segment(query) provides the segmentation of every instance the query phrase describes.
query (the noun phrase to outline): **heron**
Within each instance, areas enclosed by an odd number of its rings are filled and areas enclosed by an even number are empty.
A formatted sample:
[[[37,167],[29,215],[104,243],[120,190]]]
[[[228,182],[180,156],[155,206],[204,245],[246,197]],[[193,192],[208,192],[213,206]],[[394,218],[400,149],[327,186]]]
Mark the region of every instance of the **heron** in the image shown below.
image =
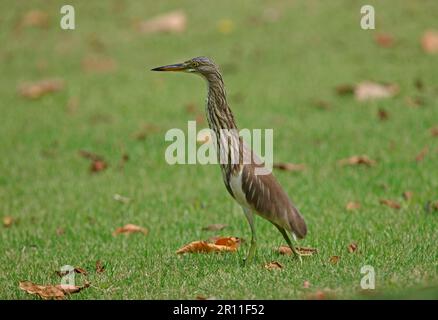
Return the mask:
[[[215,143],[216,151],[221,169],[224,184],[229,193],[242,208],[250,227],[251,233],[250,247],[245,259],[245,263],[251,263],[256,253],[257,245],[257,240],[255,224],[255,215],[260,216],[271,222],[280,232],[295,256],[302,262],[301,254],[295,247],[292,242],[305,237],[307,233],[307,227],[303,217],[270,170],[262,170],[266,167],[256,153],[243,142],[242,138],[238,136],[236,121],[228,103],[223,79],[218,66],[208,57],[196,57],[181,63],[166,65],[152,69],[152,71],[183,72],[199,75],[207,81],[208,92],[206,103],[206,115],[210,130],[216,135]],[[223,131],[232,133],[224,137]]]

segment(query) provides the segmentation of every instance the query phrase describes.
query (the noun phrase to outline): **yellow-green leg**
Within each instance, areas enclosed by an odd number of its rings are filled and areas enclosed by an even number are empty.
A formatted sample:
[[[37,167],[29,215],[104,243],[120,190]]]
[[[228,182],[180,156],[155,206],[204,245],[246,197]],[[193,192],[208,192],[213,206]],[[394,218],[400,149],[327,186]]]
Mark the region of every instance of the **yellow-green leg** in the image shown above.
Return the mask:
[[[294,254],[299,260],[301,264],[302,262],[302,257],[301,255],[292,244],[292,243],[285,229],[277,225],[275,225],[281,233]]]
[[[251,242],[249,251],[245,260],[245,264],[249,264],[252,263],[254,257],[256,252],[257,246],[256,232],[255,227],[254,220],[254,216],[253,212],[249,209],[245,208],[243,208],[243,210],[250,226],[251,230]]]

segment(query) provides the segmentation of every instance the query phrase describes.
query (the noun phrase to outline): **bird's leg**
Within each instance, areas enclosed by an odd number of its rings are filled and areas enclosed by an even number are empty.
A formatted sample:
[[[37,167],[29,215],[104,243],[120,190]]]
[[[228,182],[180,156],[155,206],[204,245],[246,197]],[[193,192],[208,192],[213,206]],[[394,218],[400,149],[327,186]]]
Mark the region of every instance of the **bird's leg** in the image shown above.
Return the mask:
[[[297,256],[301,264],[302,262],[302,257],[301,255],[292,244],[292,243],[285,229],[277,225],[276,226],[283,236],[286,241],[288,245],[291,249],[295,256]]]
[[[249,265],[252,261],[256,252],[257,244],[256,234],[254,222],[254,216],[253,212],[249,209],[247,208],[243,208],[243,210],[248,221],[250,225],[252,235],[250,248],[247,256],[245,260],[245,265],[247,262]]]

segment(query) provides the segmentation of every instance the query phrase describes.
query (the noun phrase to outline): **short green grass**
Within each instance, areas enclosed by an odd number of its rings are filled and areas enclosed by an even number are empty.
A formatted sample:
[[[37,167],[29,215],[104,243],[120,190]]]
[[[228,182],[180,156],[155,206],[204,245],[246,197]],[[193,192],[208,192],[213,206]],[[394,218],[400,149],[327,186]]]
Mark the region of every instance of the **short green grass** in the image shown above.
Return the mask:
[[[438,139],[431,136],[429,129],[438,124],[438,56],[424,54],[419,43],[423,30],[437,28],[437,1],[366,1],[376,6],[376,31],[363,31],[359,26],[361,1],[222,1],[212,4],[196,1],[70,1],[76,8],[76,31],[62,31],[59,27],[61,1],[2,2],[0,24],[1,94],[0,159],[0,216],[11,215],[19,221],[9,228],[0,227],[0,299],[33,299],[17,287],[21,279],[43,284],[60,282],[54,271],[65,265],[80,266],[90,271],[91,287],[70,299],[191,299],[201,296],[229,299],[302,299],[321,289],[334,298],[404,297],[437,297],[438,273],[438,212],[425,212],[424,203],[438,199]],[[280,233],[268,222],[258,218],[259,251],[255,264],[243,267],[241,262],[249,245],[244,244],[236,254],[176,256],[175,251],[185,243],[217,235],[251,237],[244,215],[226,192],[218,166],[166,165],[164,133],[171,128],[185,128],[194,115],[186,113],[185,105],[194,103],[200,113],[204,110],[205,86],[197,76],[150,73],[149,68],[202,55],[211,56],[222,67],[232,108],[240,128],[274,128],[274,160],[307,164],[308,170],[298,173],[276,172],[276,176],[305,216],[310,233],[299,245],[318,248],[318,255],[305,258],[302,265],[292,258],[277,255],[274,250],[283,243]],[[401,87],[398,97],[367,103],[356,102],[352,96],[338,97],[333,88],[341,83],[354,83],[364,80],[395,82]],[[134,30],[133,23],[178,8],[184,9],[188,16],[188,30],[181,35],[141,35]],[[20,82],[58,76],[66,81],[66,90],[29,102],[17,94],[16,87]],[[81,70],[81,60],[92,53],[116,59],[118,69],[104,74],[86,73]],[[46,30],[16,27],[23,13],[36,8],[49,13],[50,27]],[[88,162],[77,154],[81,149],[101,154],[111,165],[106,171],[90,175]],[[379,162],[375,167],[339,168],[337,160],[363,153]],[[376,290],[366,294],[360,290],[361,266],[372,265],[376,272]],[[112,237],[113,229],[130,222],[149,228],[150,234]],[[388,32],[396,38],[395,47],[387,49],[377,46],[373,39],[377,32]],[[148,123],[158,127],[141,142],[132,136]],[[263,22],[264,9],[273,8],[281,13],[277,22]],[[233,21],[234,28],[230,34],[219,33],[218,24],[223,18]],[[403,206],[399,211],[378,204],[381,198],[398,200]],[[266,271],[262,265],[275,259],[285,265],[282,271]],[[220,232],[201,231],[203,226],[223,222],[230,227]],[[425,104],[415,109],[406,105],[407,97],[421,97]],[[344,208],[348,201],[361,201],[362,208],[351,213]],[[101,275],[93,272],[95,261],[101,259],[107,268]],[[314,106],[313,100],[326,100],[332,108],[325,111]],[[79,99],[76,112],[66,112],[69,98]],[[424,160],[416,164],[415,157],[426,145],[430,149]],[[130,158],[122,170],[116,166],[123,152]],[[128,205],[112,198],[117,193],[133,199]],[[379,121],[377,114],[381,107],[389,113],[388,121]],[[350,255],[346,247],[352,242],[358,243],[358,251]],[[408,189],[415,193],[408,203],[400,195]],[[336,266],[328,262],[333,254],[342,257]],[[418,79],[425,84],[422,92],[413,85]],[[65,235],[57,236],[56,228],[65,228]],[[310,289],[303,288],[303,281],[310,281]]]

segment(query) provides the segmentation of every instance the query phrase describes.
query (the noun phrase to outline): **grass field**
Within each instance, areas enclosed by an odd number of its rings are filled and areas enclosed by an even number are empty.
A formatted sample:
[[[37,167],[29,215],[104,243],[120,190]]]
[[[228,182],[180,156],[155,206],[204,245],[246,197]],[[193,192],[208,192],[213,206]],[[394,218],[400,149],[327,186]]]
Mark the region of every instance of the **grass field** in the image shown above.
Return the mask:
[[[1,127],[0,132],[0,217],[11,216],[17,221],[7,228],[0,225],[0,299],[37,299],[18,288],[20,279],[42,284],[60,283],[55,271],[65,264],[88,269],[91,286],[69,299],[193,299],[200,296],[228,299],[306,299],[322,291],[327,298],[419,297],[438,298],[438,211],[425,210],[426,202],[438,201],[438,137],[432,137],[430,129],[438,125],[438,55],[424,53],[419,43],[424,30],[438,28],[438,1],[366,1],[376,7],[376,30],[363,31],[359,26],[361,1],[223,1],[208,5],[197,1],[70,1],[76,9],[76,31],[59,29],[61,1],[29,1],[0,4]],[[319,253],[300,262],[274,252],[283,243],[281,235],[268,221],[257,219],[259,251],[255,263],[242,267],[248,241],[235,254],[175,255],[175,251],[186,243],[218,235],[251,238],[244,215],[224,189],[219,166],[169,165],[164,160],[166,130],[173,128],[185,129],[195,115],[187,112],[186,105],[194,105],[198,113],[204,113],[205,85],[198,77],[184,74],[162,74],[149,72],[149,68],[182,61],[198,55],[210,56],[221,66],[233,111],[240,128],[274,128],[274,161],[307,164],[307,170],[295,173],[279,171],[274,173],[306,218],[309,234],[299,245],[317,248]],[[400,92],[396,97],[358,103],[353,96],[337,96],[335,86],[367,80],[399,84]],[[181,7],[187,14],[187,30],[180,34],[141,34],[133,27],[134,23]],[[56,77],[65,80],[65,89],[36,100],[25,99],[16,92],[20,83]],[[17,27],[23,14],[37,8],[49,14],[49,28]],[[81,65],[84,57],[111,57],[117,66],[107,72],[86,72]],[[93,175],[89,170],[90,162],[78,154],[82,149],[104,156],[110,167]],[[365,293],[360,289],[361,266],[372,265],[376,272],[376,289]],[[340,167],[337,160],[364,153],[377,162],[375,166]],[[149,228],[149,235],[112,236],[112,231],[128,222]],[[378,32],[391,34],[396,41],[392,48],[382,48],[373,41]],[[201,231],[211,223],[227,223],[229,227],[219,232]],[[380,204],[379,199],[392,199],[402,204],[399,211]],[[285,266],[282,270],[265,270],[264,264],[277,260]],[[101,260],[107,269],[101,275],[94,272],[95,260]],[[352,212],[345,209],[348,201],[360,201],[361,208]],[[132,199],[126,204],[113,200],[114,193]],[[421,162],[414,159],[425,146],[430,150]],[[421,98],[422,106],[409,107],[409,98]],[[151,128],[142,141],[135,137],[145,126]],[[280,15],[267,22],[266,7]],[[378,119],[379,108],[389,113],[386,122]],[[317,108],[314,101],[326,101],[331,108]],[[358,251],[349,254],[347,246],[355,241]],[[122,169],[118,165],[123,154],[130,155]],[[412,200],[403,200],[402,192],[413,191]],[[218,28],[224,18],[231,31]],[[329,262],[334,255],[341,257],[337,265]],[[303,281],[310,282],[310,288],[303,288]],[[424,83],[420,91],[414,83]]]

